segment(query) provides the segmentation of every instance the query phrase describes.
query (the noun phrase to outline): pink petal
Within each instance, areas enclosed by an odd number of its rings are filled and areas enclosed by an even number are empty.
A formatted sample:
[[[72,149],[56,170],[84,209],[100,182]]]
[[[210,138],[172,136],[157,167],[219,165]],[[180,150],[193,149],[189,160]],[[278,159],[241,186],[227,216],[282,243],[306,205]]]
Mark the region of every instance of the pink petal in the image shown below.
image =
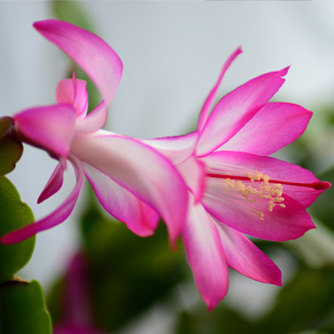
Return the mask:
[[[270,258],[266,255],[247,238],[241,233],[217,221],[216,220],[216,225],[219,232],[220,236],[226,256],[228,266],[229,266],[240,273],[250,278],[260,282],[273,284],[281,286],[282,284],[281,277],[281,273],[279,269]]]
[[[159,219],[159,215],[147,205],[141,201],[130,192],[115,182],[107,175],[86,163],[84,165],[85,172],[88,179],[91,184],[98,199],[105,210],[118,220],[124,222],[131,231],[140,236],[145,237],[153,234],[157,226]]]
[[[279,71],[268,73],[251,80],[224,96],[217,104],[212,111],[199,136],[197,147],[197,154],[200,156],[205,156],[222,145],[235,135],[269,100],[277,91],[285,81],[282,76],[286,75],[288,68]]]
[[[195,148],[198,132],[192,132],[185,135],[179,136],[159,138],[146,140],[142,140],[142,142],[148,145],[153,147],[165,156],[171,161],[175,164],[179,164],[183,162],[191,156]]]
[[[224,185],[218,184],[217,179],[208,178],[207,189],[203,197],[203,204],[208,212],[219,221],[240,232],[254,236],[262,239],[274,241],[285,241],[295,239],[300,237],[307,231],[315,227],[306,211],[304,207],[294,200],[285,195],[283,195],[285,208],[276,205],[273,211],[269,211],[268,201],[259,200],[255,203],[251,203],[247,201],[237,192],[232,193],[225,190]]]
[[[268,103],[256,113],[252,119],[238,132],[227,142],[219,148],[220,150],[241,151],[261,155],[270,155],[289,144],[299,137],[304,131],[313,113],[300,106],[287,103]]]
[[[297,166],[283,162],[273,158],[255,156],[250,154],[235,152],[225,152],[221,151],[212,154],[204,159],[207,167],[208,176],[203,199],[203,203],[207,210],[219,221],[241,232],[265,239],[276,241],[283,241],[298,238],[314,226],[303,205],[297,200],[313,200],[322,190],[316,189],[319,185],[323,186],[311,173]],[[249,175],[260,175],[260,173],[270,178],[268,182],[250,180]],[[304,184],[287,185],[283,182],[294,181],[302,181]],[[281,187],[283,188],[283,193],[279,194]],[[276,179],[277,175],[282,177]],[[300,171],[299,176],[296,171]],[[296,188],[294,192],[291,188]]]
[[[58,104],[56,105],[39,107],[28,109],[19,113],[14,116],[16,130],[23,140],[31,144],[51,152],[58,156],[62,156],[66,157],[69,151],[70,144],[74,133],[74,127],[76,115],[72,106],[67,104]]]
[[[276,183],[281,183],[284,189],[284,193],[295,200],[299,202],[305,207],[310,206],[321,193],[330,187],[329,182],[323,182],[318,179],[308,170],[296,165],[270,157],[264,157],[246,153],[239,152],[220,151],[211,154],[203,159],[207,167],[207,173],[222,174],[231,173],[228,175],[246,175],[246,173],[254,173],[254,171],[259,171],[269,176],[272,182],[276,180]]]
[[[180,232],[185,218],[188,196],[185,183],[175,168],[166,158],[150,147],[134,139],[111,134],[106,131],[100,130],[94,134],[88,135],[75,135],[72,145],[72,150],[82,161],[87,163],[106,174],[118,184],[126,189],[155,210],[162,216],[168,227],[171,240],[175,241]]]
[[[86,87],[87,82],[83,80],[77,79],[66,79],[59,81],[59,82],[56,88],[56,100],[58,104],[72,104],[76,111],[77,117],[82,118],[86,116],[88,105],[88,96],[87,92]]]
[[[86,71],[99,89],[107,106],[109,105],[115,93],[121,78],[123,66],[121,60],[111,47],[99,37],[94,34],[69,23],[57,20],[51,19],[49,20],[34,22],[35,29],[51,42],[55,44],[66,53]]]
[[[225,297],[228,289],[228,270],[225,256],[217,228],[201,204],[191,204],[189,207],[188,216],[182,233],[186,252],[189,264],[192,269],[195,281],[199,291],[203,299],[208,306],[209,310],[211,310],[218,305],[221,300]]]
[[[190,157],[189,159],[177,166],[178,171],[180,172],[184,179],[189,189],[193,193],[195,204],[201,200],[205,185],[205,166],[203,162],[198,160],[196,157]]]
[[[84,175],[82,165],[80,161],[72,155],[68,157],[72,163],[76,173],[77,178],[77,182],[74,188],[70,194],[62,204],[54,211],[46,217],[35,223],[30,224],[22,228],[4,235],[0,240],[1,243],[6,244],[14,244],[22,241],[42,231],[47,230],[62,223],[62,222],[66,220],[71,213],[75,205],[81,189],[84,179]]]
[[[107,107],[104,101],[102,101],[99,105],[94,108],[86,117],[82,119],[78,118],[76,120],[75,127],[75,131],[77,132],[86,133],[90,133],[98,130],[102,128],[106,121],[107,117]]]
[[[226,72],[232,63],[235,59],[242,51],[241,47],[239,47],[228,59],[225,63],[222,69],[218,79],[215,85],[208,96],[202,108],[199,119],[198,126],[198,130],[202,130],[206,122],[215,97],[218,89],[223,78]]]
[[[36,203],[40,203],[47,199],[56,193],[61,187],[63,183],[63,174],[66,167],[66,162],[67,161],[62,158],[61,158],[54,171],[42,192],[39,197]]]

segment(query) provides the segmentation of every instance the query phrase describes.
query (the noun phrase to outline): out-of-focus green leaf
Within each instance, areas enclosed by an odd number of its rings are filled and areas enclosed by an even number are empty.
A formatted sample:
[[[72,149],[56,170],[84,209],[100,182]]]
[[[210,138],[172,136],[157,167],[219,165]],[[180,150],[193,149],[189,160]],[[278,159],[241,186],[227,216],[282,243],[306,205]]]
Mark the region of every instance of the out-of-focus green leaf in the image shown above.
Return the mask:
[[[54,14],[57,19],[71,23],[77,26],[87,30],[92,31],[93,25],[92,27],[91,21],[83,8],[83,2],[72,1],[54,0],[52,2],[52,9]]]
[[[325,224],[333,230],[334,230],[334,212],[333,208],[334,198],[334,185],[332,187],[326,190],[324,194],[320,195],[320,197],[314,202],[310,208],[310,212],[317,217]],[[320,179],[326,181],[331,182],[329,183],[334,184],[334,167],[320,176]]]
[[[0,180],[0,234],[1,236],[11,231],[24,226],[34,221],[34,217],[32,211],[26,204],[21,201],[19,194],[11,182],[5,177],[1,175]],[[33,237],[20,243],[12,245],[4,245],[0,244],[0,283],[7,280],[11,279],[15,273],[23,267],[29,260],[33,252],[35,241],[35,237]]]
[[[100,210],[92,208],[85,213],[82,225],[86,252],[90,259],[91,265],[92,298],[96,315],[96,321],[98,325],[106,330],[113,331],[146,310],[156,302],[163,300],[171,289],[188,274],[187,268],[184,264],[184,254],[180,252],[176,253],[171,251],[168,245],[168,238],[164,226],[159,227],[154,236],[147,238],[138,237],[128,230],[124,224],[108,220],[101,215]]]
[[[255,333],[253,329],[253,324],[235,311],[229,308],[226,305],[222,304],[212,311],[208,313],[207,309],[202,307],[191,313],[187,312],[182,312],[179,316],[176,334],[220,334],[222,333],[227,334],[245,333],[250,334]]]
[[[41,287],[37,281],[33,281],[29,283],[20,281],[11,281],[0,285],[0,334],[51,334],[51,320],[45,306],[44,296]]]
[[[10,133],[12,125],[12,121],[10,117],[2,117],[0,120],[0,175],[4,175],[8,173],[14,169],[16,163],[20,158],[22,154],[23,150],[22,144],[13,138]]]
[[[258,323],[257,333],[267,333],[278,334],[293,333],[308,330],[321,330],[325,324],[325,319],[334,317],[334,268],[328,268],[315,270],[310,268],[302,267],[298,273],[289,284],[284,287],[278,297],[274,307],[263,320]]]

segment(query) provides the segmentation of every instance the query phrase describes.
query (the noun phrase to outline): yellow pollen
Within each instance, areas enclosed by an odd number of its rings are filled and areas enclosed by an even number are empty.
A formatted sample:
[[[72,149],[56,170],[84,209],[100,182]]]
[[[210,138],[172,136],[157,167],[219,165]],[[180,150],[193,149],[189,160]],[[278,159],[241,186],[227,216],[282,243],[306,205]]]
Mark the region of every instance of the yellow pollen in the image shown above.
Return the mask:
[[[255,209],[253,209],[253,212],[257,215],[258,215],[260,220],[264,220],[264,214],[262,212]]]
[[[254,170],[254,172],[247,172],[246,176],[250,179],[251,185],[249,185],[248,181],[235,180],[228,178],[224,180],[225,186],[225,190],[228,191],[233,190],[240,194],[247,201],[251,203],[255,203],[259,199],[267,200],[268,205],[267,210],[271,213],[276,206],[278,206],[285,209],[285,204],[281,203],[285,200],[282,196],[283,192],[283,188],[282,184],[274,183],[270,183],[270,177],[264,173]],[[253,208],[253,212],[258,216],[260,220],[264,220],[264,213]]]

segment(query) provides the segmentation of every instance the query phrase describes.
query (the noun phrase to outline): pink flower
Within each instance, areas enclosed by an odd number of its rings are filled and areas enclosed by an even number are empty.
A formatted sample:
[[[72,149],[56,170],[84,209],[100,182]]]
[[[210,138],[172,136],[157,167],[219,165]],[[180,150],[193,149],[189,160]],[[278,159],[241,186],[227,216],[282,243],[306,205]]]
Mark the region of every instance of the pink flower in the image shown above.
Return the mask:
[[[64,279],[62,283],[59,311],[60,315],[59,323],[54,324],[54,334],[100,334],[107,333],[95,327],[93,316],[93,309],[91,301],[91,293],[87,260],[83,254],[77,253],[72,259],[69,265]]]
[[[126,223],[129,229],[142,236],[151,235],[158,224],[159,214],[167,224],[171,241],[175,240],[180,233],[187,207],[187,191],[183,180],[177,170],[164,156],[140,141],[101,130],[106,120],[108,107],[115,93],[121,78],[123,65],[117,54],[98,36],[68,23],[56,20],[47,20],[34,23],[38,32],[65,52],[89,74],[101,93],[103,100],[94,110],[87,114],[88,98],[86,88],[86,82],[75,78],[60,81],[56,89],[56,104],[31,108],[16,114],[13,118],[13,131],[16,137],[25,142],[47,151],[51,156],[60,161],[37,202],[42,202],[57,192],[62,185],[64,171],[69,160],[72,164],[76,173],[77,183],[67,199],[51,214],[37,222],[3,236],[0,242],[7,244],[19,242],[39,232],[60,224],[69,216],[74,207],[84,180],[84,174],[88,178],[102,206],[113,216]]]
[[[268,156],[298,138],[306,128],[312,113],[297,105],[286,103],[272,103],[268,102],[283,83],[288,69],[265,74],[247,82],[223,97],[210,112],[218,87],[226,71],[236,57],[243,51],[239,48],[230,57],[225,64],[217,82],[204,103],[199,119],[197,131],[184,136],[155,139],[145,142],[153,146],[171,160],[179,170],[188,186],[189,202],[187,218],[182,231],[187,257],[200,293],[210,309],[216,307],[226,294],[228,289],[228,266],[244,275],[261,282],[281,285],[281,274],[274,262],[252,243],[244,234],[272,241],[284,241],[300,237],[308,230],[315,227],[305,209],[310,206],[317,196],[331,185],[326,182],[321,182],[310,172],[300,167]]]

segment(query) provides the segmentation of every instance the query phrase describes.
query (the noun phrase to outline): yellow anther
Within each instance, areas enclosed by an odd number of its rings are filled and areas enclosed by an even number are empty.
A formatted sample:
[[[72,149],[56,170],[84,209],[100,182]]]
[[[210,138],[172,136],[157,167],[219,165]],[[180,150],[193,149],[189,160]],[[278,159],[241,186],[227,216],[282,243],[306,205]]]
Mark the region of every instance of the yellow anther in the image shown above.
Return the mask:
[[[259,199],[263,200],[267,200],[268,205],[267,210],[271,213],[276,206],[283,208],[287,207],[282,203],[285,199],[282,196],[283,192],[283,188],[282,184],[274,183],[270,183],[270,177],[264,173],[254,170],[254,172],[247,172],[246,175],[249,179],[249,181],[236,180],[228,178],[224,179],[225,187],[225,191],[230,191],[234,190],[239,194],[247,201],[251,203],[255,203]],[[264,220],[264,213],[253,208],[253,212],[258,216],[260,220]]]
[[[257,216],[258,214],[258,216],[260,220],[264,220],[264,214],[262,212],[255,209],[253,209],[253,211]]]

